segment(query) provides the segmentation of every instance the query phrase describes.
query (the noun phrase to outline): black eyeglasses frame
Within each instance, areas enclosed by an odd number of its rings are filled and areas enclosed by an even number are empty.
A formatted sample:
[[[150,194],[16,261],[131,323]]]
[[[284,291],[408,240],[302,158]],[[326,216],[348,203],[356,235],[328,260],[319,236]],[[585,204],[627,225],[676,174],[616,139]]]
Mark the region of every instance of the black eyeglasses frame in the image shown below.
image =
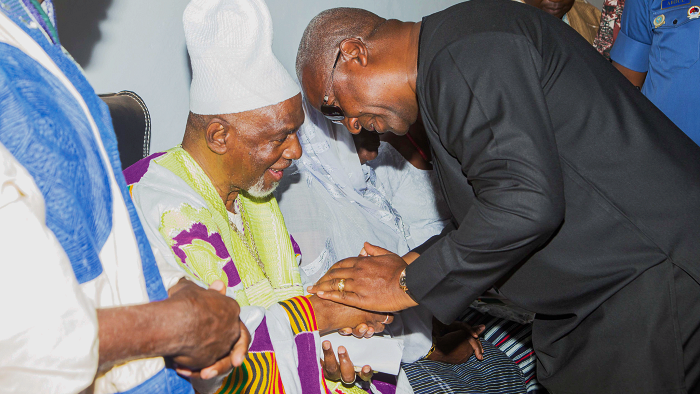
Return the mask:
[[[329,93],[331,89],[332,91],[334,73],[342,52],[340,48],[333,64],[332,71],[331,71],[329,88],[324,96],[323,102],[320,107],[322,113],[326,118],[330,120],[334,123],[341,123],[345,119],[345,115],[342,109],[336,105],[328,105]]]

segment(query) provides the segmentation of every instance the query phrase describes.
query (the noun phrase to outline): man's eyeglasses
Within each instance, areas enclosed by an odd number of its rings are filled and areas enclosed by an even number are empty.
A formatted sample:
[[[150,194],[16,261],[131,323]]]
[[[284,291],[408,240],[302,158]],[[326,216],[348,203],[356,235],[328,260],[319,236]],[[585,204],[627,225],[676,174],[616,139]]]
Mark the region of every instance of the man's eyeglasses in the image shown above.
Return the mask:
[[[324,97],[323,102],[320,108],[323,115],[334,123],[340,124],[345,119],[345,115],[342,109],[335,105],[329,105],[328,102],[329,97],[328,92]],[[341,54],[340,49],[333,65],[330,80],[330,85],[328,91],[332,90],[333,84],[333,78],[335,70]]]

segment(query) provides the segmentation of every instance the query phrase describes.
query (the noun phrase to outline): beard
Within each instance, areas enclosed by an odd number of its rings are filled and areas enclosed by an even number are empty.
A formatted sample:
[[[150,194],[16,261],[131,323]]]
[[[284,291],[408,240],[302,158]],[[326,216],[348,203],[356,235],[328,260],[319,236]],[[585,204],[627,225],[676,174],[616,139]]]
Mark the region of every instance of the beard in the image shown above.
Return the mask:
[[[273,182],[266,190],[265,185],[264,174],[256,183],[256,184],[251,187],[246,191],[249,196],[256,198],[264,198],[269,196],[278,186],[280,182]]]

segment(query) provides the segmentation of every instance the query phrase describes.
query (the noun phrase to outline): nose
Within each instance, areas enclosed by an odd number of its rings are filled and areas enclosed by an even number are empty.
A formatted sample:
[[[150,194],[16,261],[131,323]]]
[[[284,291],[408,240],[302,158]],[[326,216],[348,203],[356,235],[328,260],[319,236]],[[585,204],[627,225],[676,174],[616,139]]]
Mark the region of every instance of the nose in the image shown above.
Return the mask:
[[[350,133],[354,134],[358,134],[361,132],[362,128],[358,118],[350,118],[346,117],[342,122],[343,125],[347,128]]]
[[[283,158],[290,160],[296,160],[300,158],[302,154],[302,148],[299,142],[298,137],[296,132],[292,134],[288,138],[289,145],[285,149],[283,153]]]

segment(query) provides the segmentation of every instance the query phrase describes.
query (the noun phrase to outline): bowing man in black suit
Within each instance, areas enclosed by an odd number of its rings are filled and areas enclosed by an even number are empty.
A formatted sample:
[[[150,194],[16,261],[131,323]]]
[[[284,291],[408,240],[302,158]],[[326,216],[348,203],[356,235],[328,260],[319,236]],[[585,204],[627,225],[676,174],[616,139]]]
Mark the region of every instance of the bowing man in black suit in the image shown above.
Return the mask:
[[[371,310],[391,312],[422,304],[446,324],[460,316],[474,299],[492,286],[516,304],[537,314],[532,328],[540,381],[553,393],[699,393],[700,385],[700,149],[569,26],[538,9],[506,0],[473,0],[424,18],[420,24],[388,20],[359,9],[333,9],[318,15],[304,33],[297,58],[297,75],[310,102],[328,117],[343,124],[354,134],[364,129],[403,134],[421,116],[431,146],[434,165],[453,216],[453,228],[402,258],[366,244],[363,257],[339,261],[311,291],[324,298]]]

